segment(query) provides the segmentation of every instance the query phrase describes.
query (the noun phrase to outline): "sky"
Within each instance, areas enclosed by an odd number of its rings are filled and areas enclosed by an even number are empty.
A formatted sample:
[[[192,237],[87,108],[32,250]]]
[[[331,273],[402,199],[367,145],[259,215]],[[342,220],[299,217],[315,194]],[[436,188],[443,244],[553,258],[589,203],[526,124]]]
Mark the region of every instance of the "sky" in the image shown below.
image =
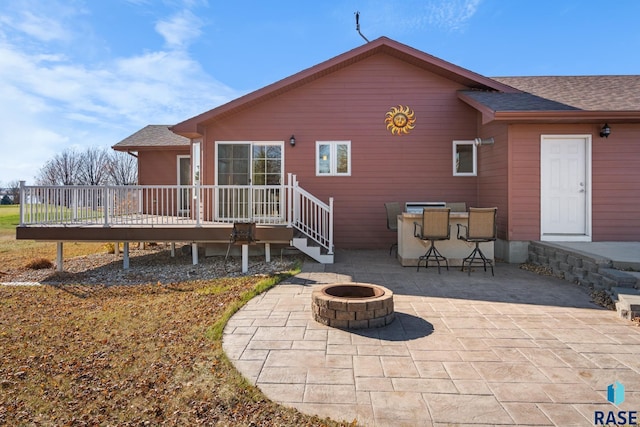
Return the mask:
[[[385,36],[485,76],[640,74],[640,29],[637,20],[640,15],[640,0],[591,0],[295,0],[246,0],[235,2],[215,0],[0,0],[0,186],[19,179],[33,185],[40,169],[50,159],[67,149],[82,151],[89,147],[110,147],[149,124],[175,124],[366,43],[356,31],[355,12],[360,12],[360,30],[369,41]]]

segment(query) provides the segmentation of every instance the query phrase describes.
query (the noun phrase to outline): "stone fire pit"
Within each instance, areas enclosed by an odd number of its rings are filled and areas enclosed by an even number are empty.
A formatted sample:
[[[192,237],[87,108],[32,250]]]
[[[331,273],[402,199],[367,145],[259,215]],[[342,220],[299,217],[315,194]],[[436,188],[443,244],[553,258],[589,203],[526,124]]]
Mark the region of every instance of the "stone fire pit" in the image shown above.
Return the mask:
[[[312,309],[314,319],[318,322],[332,327],[350,329],[360,329],[380,327],[390,324],[395,317],[392,291],[382,286],[364,283],[337,283],[323,286],[312,293]]]

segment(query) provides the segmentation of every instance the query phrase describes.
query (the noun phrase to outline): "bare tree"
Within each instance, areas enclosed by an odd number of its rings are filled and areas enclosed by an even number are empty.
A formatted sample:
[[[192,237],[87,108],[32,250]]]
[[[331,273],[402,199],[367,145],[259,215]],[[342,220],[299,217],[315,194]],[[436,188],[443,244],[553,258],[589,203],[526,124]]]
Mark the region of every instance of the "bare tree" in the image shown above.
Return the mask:
[[[138,179],[137,172],[137,158],[125,153],[114,151],[109,157],[109,164],[108,169],[109,181],[115,185],[135,185]]]
[[[13,204],[20,204],[20,181],[16,180],[13,180],[8,183],[6,187],[7,193],[11,198]]]
[[[89,147],[80,155],[80,159],[78,173],[78,184],[83,185],[100,185],[105,184],[109,177],[108,176],[109,156],[107,151],[105,148]]]
[[[74,149],[67,149],[47,162],[41,169],[37,178],[37,182],[41,185],[74,185],[78,184],[78,173],[81,160],[81,156]]]
[[[119,152],[110,152],[104,148],[91,147],[80,153],[72,149],[67,149],[50,160],[41,168],[36,179],[38,185],[102,185],[106,184],[123,185],[133,185],[137,183],[137,159],[130,155]]]

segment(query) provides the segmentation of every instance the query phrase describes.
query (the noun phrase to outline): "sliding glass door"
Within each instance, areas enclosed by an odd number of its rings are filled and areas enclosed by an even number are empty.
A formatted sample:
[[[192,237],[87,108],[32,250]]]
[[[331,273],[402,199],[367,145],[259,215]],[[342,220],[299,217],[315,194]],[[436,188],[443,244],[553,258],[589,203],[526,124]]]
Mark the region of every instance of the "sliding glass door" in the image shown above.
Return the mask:
[[[216,179],[219,186],[216,210],[217,219],[231,221],[246,221],[275,222],[280,220],[282,210],[280,204],[284,200],[280,187],[283,181],[283,142],[217,142],[216,147],[217,170]]]

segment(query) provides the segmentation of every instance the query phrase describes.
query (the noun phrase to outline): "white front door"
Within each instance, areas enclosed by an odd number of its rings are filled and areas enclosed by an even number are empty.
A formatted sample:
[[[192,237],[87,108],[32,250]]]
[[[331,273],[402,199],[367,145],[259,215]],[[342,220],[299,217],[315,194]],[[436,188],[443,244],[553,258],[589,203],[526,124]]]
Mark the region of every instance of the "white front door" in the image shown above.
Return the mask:
[[[591,140],[590,136],[543,136],[541,140],[541,241],[591,241],[591,181],[590,176]]]

